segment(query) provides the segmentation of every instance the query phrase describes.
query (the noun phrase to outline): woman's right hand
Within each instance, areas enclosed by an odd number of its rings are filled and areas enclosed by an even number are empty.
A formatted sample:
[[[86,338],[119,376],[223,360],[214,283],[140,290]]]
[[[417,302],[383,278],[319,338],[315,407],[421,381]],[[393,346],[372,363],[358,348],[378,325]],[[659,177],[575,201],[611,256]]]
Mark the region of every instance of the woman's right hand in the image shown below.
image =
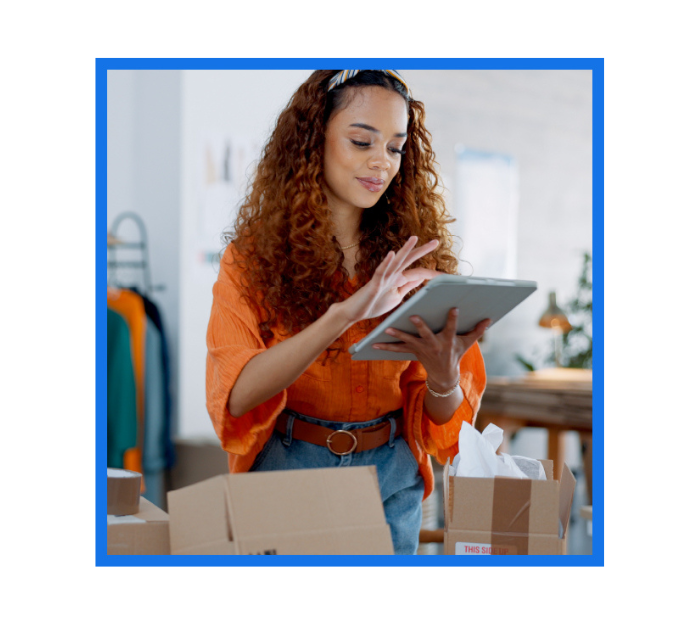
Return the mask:
[[[379,316],[393,309],[400,304],[407,293],[424,282],[441,274],[441,272],[425,268],[405,269],[420,258],[435,250],[439,244],[439,240],[433,240],[418,248],[414,249],[418,240],[417,236],[411,236],[398,253],[390,252],[376,269],[371,280],[343,302],[338,305],[350,322],[354,323]]]

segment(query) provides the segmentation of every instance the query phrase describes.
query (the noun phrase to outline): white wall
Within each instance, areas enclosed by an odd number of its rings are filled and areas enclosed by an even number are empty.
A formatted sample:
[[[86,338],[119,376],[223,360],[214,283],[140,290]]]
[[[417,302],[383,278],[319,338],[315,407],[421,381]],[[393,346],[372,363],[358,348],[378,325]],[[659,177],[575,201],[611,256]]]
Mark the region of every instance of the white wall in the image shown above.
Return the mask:
[[[148,238],[151,278],[154,285],[162,285],[164,289],[153,293],[151,298],[158,306],[162,316],[171,357],[173,409],[176,425],[178,412],[178,364],[180,360],[179,338],[180,244],[180,224],[181,202],[180,197],[181,107],[181,74],[176,71],[139,71],[109,70],[108,75],[108,140],[107,223],[109,228],[118,214],[129,211],[137,213],[145,223]],[[119,269],[119,280],[124,284],[143,284],[141,272]],[[125,240],[138,240],[139,234],[132,222],[123,221],[117,233]],[[134,258],[134,251],[120,250],[117,258],[126,260]]]
[[[216,268],[201,259],[202,242],[198,237],[198,191],[202,136],[219,133],[266,139],[276,116],[310,71],[232,71],[110,72],[108,87],[109,127],[108,223],[120,210],[136,210],[146,219],[151,241],[154,282],[166,284],[167,290],[158,296],[173,335],[180,437],[214,437],[204,400],[205,338]],[[508,155],[517,161],[520,180],[516,277],[538,281],[540,290],[493,328],[483,346],[489,375],[511,375],[523,372],[513,358],[516,351],[528,357],[536,346],[545,347],[550,335],[535,324],[547,305],[547,291],[556,288],[560,303],[572,297],[584,250],[591,250],[591,76],[589,71],[407,71],[403,72],[416,98],[426,102],[427,123],[448,190],[448,207],[456,170],[455,146]],[[210,247],[221,249],[220,241],[209,241]]]
[[[591,251],[592,243],[592,93],[591,72],[587,70],[469,71],[402,71],[415,97],[426,105],[426,124],[433,136],[433,145],[449,192],[455,186],[456,158],[455,147],[460,144],[474,150],[503,154],[515,158],[520,174],[517,250],[517,275],[510,277],[538,281],[538,291],[490,330],[482,346],[489,375],[518,375],[524,371],[515,360],[516,351],[529,358],[535,349],[547,350],[550,338],[548,331],[537,326],[538,319],[547,307],[549,290],[555,289],[560,305],[575,295],[577,278],[582,265],[584,250]],[[469,259],[469,249],[460,254]],[[481,275],[478,267],[474,267],[474,275]]]

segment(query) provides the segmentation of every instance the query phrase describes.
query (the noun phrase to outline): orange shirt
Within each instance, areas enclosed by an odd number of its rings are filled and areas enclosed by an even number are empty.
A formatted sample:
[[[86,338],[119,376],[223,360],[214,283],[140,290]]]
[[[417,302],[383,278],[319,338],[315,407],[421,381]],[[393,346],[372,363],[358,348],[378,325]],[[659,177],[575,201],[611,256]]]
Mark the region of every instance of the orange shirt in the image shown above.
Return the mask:
[[[423,411],[426,371],[418,361],[353,361],[345,349],[336,359],[323,367],[324,353],[289,387],[240,417],[235,419],[228,411],[229,395],[242,369],[255,356],[284,339],[273,329],[274,337],[265,343],[260,336],[256,312],[241,297],[240,270],[233,262],[233,247],[229,244],[222,259],[218,278],[213,288],[213,303],[207,334],[206,392],[207,408],[223,448],[229,455],[230,472],[246,472],[252,465],[255,458],[272,434],[277,417],[286,406],[297,412],[321,419],[354,422],[368,421],[400,408],[404,414],[404,437],[417,460],[425,485],[425,498],[433,491],[434,479],[429,454],[443,464],[458,453],[458,436],[462,421],[473,423],[486,383],[484,364],[478,344],[473,345],[460,360],[461,385],[465,398],[449,422],[440,426],[434,424]],[[355,324],[342,336],[345,345],[352,345],[367,335]],[[350,286],[358,288],[351,279]]]
[[[108,287],[107,298],[107,306],[124,317],[130,330],[132,354],[136,385],[138,425],[137,447],[127,450],[124,454],[124,468],[143,474],[142,463],[143,429],[145,414],[145,375],[146,313],[142,298],[137,294],[128,290]],[[142,491],[145,490],[145,480],[142,484]]]

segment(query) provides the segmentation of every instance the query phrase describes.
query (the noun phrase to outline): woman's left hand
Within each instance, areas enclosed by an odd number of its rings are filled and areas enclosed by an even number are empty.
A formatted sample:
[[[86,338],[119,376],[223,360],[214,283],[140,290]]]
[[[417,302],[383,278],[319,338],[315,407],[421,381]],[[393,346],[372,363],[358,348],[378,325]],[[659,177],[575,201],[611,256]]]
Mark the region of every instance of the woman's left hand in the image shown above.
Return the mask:
[[[402,343],[380,343],[374,344],[374,348],[392,352],[407,353],[414,353],[426,370],[431,387],[438,392],[452,388],[456,383],[460,375],[459,365],[462,357],[484,333],[492,321],[488,319],[481,320],[471,332],[461,335],[457,335],[457,323],[459,311],[456,307],[449,311],[447,322],[443,330],[435,335],[421,318],[416,316],[409,318],[417,329],[419,337],[391,328],[387,329],[386,333],[403,341]]]

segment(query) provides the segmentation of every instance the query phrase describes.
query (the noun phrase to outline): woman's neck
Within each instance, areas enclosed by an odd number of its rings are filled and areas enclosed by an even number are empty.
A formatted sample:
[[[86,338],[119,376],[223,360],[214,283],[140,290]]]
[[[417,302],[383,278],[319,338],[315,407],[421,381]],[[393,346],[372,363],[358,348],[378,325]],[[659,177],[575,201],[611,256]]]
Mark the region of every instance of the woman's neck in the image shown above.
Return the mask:
[[[331,207],[331,212],[334,228],[335,237],[340,246],[343,247],[357,243],[360,237],[360,230],[361,210],[353,207]]]

